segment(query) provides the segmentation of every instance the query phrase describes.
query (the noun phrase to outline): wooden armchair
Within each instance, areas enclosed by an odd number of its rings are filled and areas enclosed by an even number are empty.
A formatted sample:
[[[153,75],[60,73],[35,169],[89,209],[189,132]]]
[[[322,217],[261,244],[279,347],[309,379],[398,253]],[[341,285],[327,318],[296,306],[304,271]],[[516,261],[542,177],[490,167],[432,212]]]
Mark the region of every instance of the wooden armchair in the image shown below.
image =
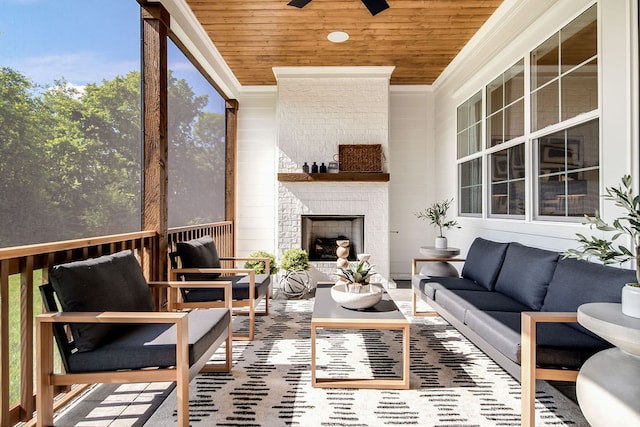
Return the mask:
[[[178,425],[189,426],[189,381],[200,371],[230,372],[231,368],[231,282],[171,283],[153,284],[174,290],[183,285],[194,286],[203,285],[221,287],[226,297],[226,308],[185,312],[154,312],[151,293],[136,259],[130,251],[123,251],[113,255],[55,266],[50,275],[51,282],[40,287],[47,313],[36,317],[37,394],[36,399],[38,427],[53,425],[54,387],[75,384],[176,381]],[[206,364],[212,355],[224,341],[226,345],[225,362]],[[62,359],[64,372],[54,372],[53,340],[54,336]],[[58,310],[56,296],[62,306],[63,311]]]
[[[232,281],[232,307],[237,308],[248,308],[248,313],[244,311],[234,311],[234,314],[248,314],[249,318],[248,332],[245,336],[234,332],[234,339],[241,340],[254,340],[256,315],[268,315],[271,279],[269,274],[271,261],[267,258],[243,257],[219,257],[214,240],[209,235],[200,238],[177,243],[175,252],[170,254],[170,262],[172,267],[169,276],[172,281],[182,280],[195,281],[205,280],[210,281]],[[195,288],[185,286],[180,289],[180,294],[177,300],[169,300],[170,307],[177,309],[204,308],[217,307],[223,304],[222,293],[216,289]],[[254,270],[234,267],[222,268],[221,261],[264,261],[266,274],[256,274]],[[256,308],[263,298],[265,302],[265,311],[258,312]]]

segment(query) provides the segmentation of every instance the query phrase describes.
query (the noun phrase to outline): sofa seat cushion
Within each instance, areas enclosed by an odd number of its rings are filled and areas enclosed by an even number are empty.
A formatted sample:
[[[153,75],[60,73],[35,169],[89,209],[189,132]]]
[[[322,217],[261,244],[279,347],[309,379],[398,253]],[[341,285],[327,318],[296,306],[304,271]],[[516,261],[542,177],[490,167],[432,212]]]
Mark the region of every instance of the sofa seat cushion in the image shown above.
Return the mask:
[[[578,369],[588,358],[597,352],[612,346],[608,343],[594,336],[580,332],[566,323],[539,323],[537,329],[537,365],[541,367],[556,368]],[[465,322],[467,326],[500,352],[513,361],[519,364],[521,363],[521,314],[511,312],[470,310],[466,314]]]
[[[218,301],[224,300],[224,290],[221,288],[199,289],[183,289],[183,298],[185,302],[195,302]],[[244,300],[249,299],[250,280],[249,275],[236,275],[234,276],[222,276],[217,279],[219,281],[232,281],[232,300]],[[266,274],[255,274],[255,297],[257,298],[266,296],[268,292],[271,281],[270,275]]]
[[[471,309],[518,312],[527,310],[526,306],[499,292],[463,290],[449,289],[451,290],[437,290],[435,296],[435,302],[458,319],[464,321],[466,311]]]
[[[454,289],[461,290],[486,291],[486,289],[472,280],[462,278],[448,277],[438,277],[416,275],[412,277],[412,284],[414,289],[419,291],[428,298],[435,301],[435,295],[437,290]]]
[[[221,264],[215,243],[211,236],[204,236],[200,238],[177,243],[176,248],[177,253],[180,258],[182,268],[221,268]],[[205,281],[206,280],[214,280],[220,276],[220,273],[210,273],[206,274],[185,274],[184,279],[188,281],[195,280]]]
[[[559,256],[558,252],[553,252],[537,248],[525,246],[513,241],[507,249],[503,263],[495,285],[495,290],[505,294],[534,310],[539,310],[542,306],[548,285],[553,276]]]
[[[176,325],[168,324],[141,324],[127,327],[120,336],[106,344],[89,352],[77,352],[69,356],[69,366],[72,373],[106,371],[125,369],[140,369],[150,367],[165,367],[176,366]],[[216,341],[230,324],[230,316],[229,309],[204,309],[191,311],[188,315],[189,349],[189,366],[193,365]]]
[[[487,240],[480,238],[476,238],[470,247],[465,259],[466,259],[461,274],[462,277],[476,282],[488,290],[493,290],[495,282],[503,262],[508,243],[501,243]]]
[[[57,265],[53,267],[50,273],[50,281],[59,299],[63,311],[68,312],[136,311],[152,311],[154,307],[150,290],[137,260],[130,249],[113,254],[86,260]],[[91,351],[119,333],[120,325],[95,324],[71,324],[70,328],[78,351]]]

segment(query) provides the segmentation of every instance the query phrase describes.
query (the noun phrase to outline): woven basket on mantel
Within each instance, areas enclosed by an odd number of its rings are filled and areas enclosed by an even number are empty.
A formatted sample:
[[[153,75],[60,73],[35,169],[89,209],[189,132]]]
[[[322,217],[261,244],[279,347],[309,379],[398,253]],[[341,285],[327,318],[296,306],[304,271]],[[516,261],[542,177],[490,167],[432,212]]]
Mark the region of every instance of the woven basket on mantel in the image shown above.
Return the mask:
[[[338,144],[339,152],[339,170],[342,172],[382,172],[384,157],[381,144]]]

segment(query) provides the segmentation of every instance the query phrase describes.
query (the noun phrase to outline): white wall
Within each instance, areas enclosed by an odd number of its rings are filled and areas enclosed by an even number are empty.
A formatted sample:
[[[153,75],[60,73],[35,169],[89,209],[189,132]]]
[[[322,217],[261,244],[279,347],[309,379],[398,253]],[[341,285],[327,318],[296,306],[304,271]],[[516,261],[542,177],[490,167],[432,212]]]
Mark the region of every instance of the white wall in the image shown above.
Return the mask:
[[[435,199],[436,188],[435,183],[436,166],[434,152],[435,148],[433,118],[434,110],[432,89],[428,86],[390,86],[390,130],[389,139],[390,177],[389,191],[390,207],[390,221],[391,279],[410,279],[411,259],[420,255],[419,246],[432,246],[437,233],[435,229],[422,220],[415,217],[414,213],[428,207]]]
[[[261,88],[245,88],[239,98],[238,123],[238,164],[236,188],[236,250],[237,256],[245,256],[254,250],[264,250],[275,255],[275,221],[276,209],[275,204],[276,178],[276,87],[263,87]]]

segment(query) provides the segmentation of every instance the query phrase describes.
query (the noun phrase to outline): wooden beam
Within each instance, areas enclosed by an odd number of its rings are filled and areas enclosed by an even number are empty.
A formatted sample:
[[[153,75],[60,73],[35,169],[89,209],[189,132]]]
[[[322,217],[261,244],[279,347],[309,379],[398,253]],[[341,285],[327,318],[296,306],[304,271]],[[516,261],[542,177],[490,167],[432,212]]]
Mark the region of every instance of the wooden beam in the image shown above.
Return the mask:
[[[225,186],[226,220],[235,223],[235,200],[236,196],[235,191],[236,162],[237,142],[237,113],[239,105],[238,100],[226,100],[225,118],[226,128],[225,134],[226,148],[226,173]],[[235,247],[232,253],[235,254]]]
[[[161,4],[141,4],[142,23],[143,91],[143,168],[143,200],[142,229],[156,231],[159,237],[158,253],[152,254],[157,263],[155,271],[151,271],[150,280],[165,280],[167,272],[167,258],[162,255],[167,253],[168,204],[168,135],[167,54],[167,38],[170,16]]]

